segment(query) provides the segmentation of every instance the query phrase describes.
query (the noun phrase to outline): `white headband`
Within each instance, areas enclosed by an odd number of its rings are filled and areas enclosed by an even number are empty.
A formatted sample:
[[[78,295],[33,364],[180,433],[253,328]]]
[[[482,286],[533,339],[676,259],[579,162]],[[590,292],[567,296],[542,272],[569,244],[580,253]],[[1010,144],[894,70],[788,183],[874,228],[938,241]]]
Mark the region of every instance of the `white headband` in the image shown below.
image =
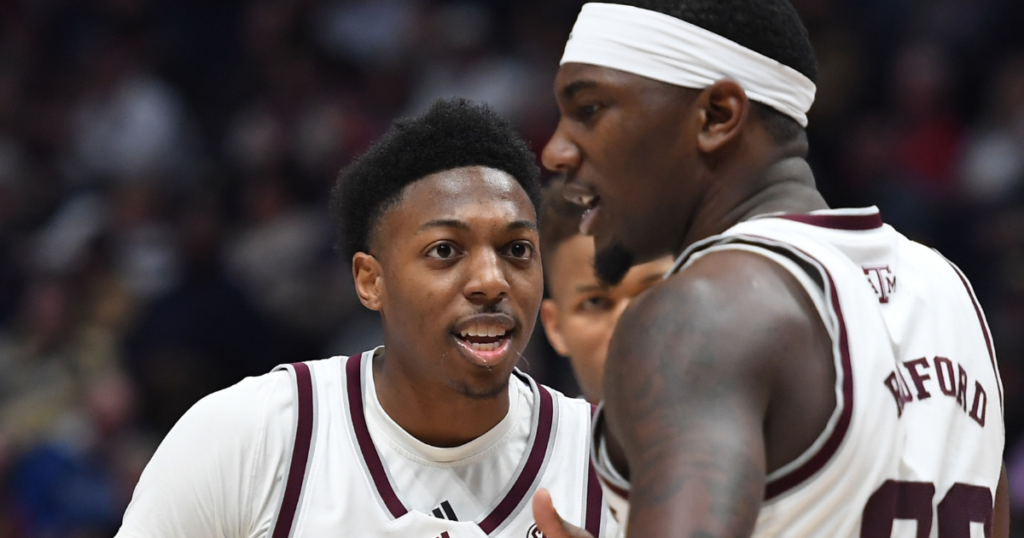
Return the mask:
[[[750,100],[764,104],[794,119],[805,128],[807,124],[807,113],[814,101],[816,86],[810,79],[794,69],[705,29],[668,15],[631,6],[599,3],[588,3],[583,6],[567,43],[561,63],[585,63],[620,70],[682,87],[701,89],[723,79],[730,79],[742,86]]]

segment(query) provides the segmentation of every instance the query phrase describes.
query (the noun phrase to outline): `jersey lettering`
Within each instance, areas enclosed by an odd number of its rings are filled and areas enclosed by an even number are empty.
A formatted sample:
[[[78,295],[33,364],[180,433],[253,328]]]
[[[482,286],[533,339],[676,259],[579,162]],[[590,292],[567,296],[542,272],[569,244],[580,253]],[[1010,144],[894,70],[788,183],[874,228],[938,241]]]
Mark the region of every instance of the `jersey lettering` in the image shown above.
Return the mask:
[[[912,393],[900,369],[893,370],[883,382],[893,397],[897,407],[897,416],[901,417],[906,404],[931,398],[936,387],[941,394],[951,398],[955,397],[957,403],[966,414],[984,428],[988,401],[987,393],[981,383],[976,380],[971,388],[967,370],[957,363],[957,377],[953,375],[953,361],[948,358],[936,356],[931,361],[923,357],[901,363],[916,390]],[[970,387],[972,397],[967,396]],[[972,402],[968,411],[968,401]]]

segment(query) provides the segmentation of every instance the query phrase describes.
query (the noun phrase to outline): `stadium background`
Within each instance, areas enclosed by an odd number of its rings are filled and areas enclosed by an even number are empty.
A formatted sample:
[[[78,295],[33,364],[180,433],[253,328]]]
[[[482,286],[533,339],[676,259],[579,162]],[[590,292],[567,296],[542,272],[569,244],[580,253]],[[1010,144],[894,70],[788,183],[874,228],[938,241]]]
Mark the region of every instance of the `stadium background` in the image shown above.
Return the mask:
[[[356,352],[380,342],[378,320],[359,305],[351,289],[348,263],[334,255],[325,198],[338,169],[370,143],[394,117],[418,112],[436,97],[458,95],[488,102],[513,121],[539,151],[558,120],[549,85],[580,1],[307,0],[258,2],[181,0],[0,0],[0,537],[112,536],[138,475],[161,436],[188,406],[203,395],[281,363]],[[1024,382],[1024,3],[1016,0],[795,0],[817,48],[820,68],[818,100],[810,116],[811,159],[822,189],[833,206],[878,204],[886,221],[948,255],[972,278],[993,329],[1005,387],[1008,462],[1018,517],[1024,517]],[[528,367],[537,377],[571,394],[575,389],[567,366],[540,338],[535,339]]]

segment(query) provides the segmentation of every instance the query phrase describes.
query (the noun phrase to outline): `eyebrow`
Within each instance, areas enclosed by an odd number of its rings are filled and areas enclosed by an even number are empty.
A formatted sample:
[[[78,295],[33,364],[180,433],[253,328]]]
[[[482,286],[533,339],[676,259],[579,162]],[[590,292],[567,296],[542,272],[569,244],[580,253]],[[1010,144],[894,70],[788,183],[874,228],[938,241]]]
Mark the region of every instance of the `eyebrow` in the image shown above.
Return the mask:
[[[435,219],[427,222],[420,226],[416,231],[422,231],[434,228],[452,228],[467,231],[471,228],[465,223],[459,220],[453,219]]]
[[[528,220],[518,220],[510,223],[506,226],[506,230],[526,229],[532,231],[537,231],[538,228],[535,222]]]
[[[416,230],[421,231],[434,228],[451,228],[466,231],[471,231],[471,227],[464,222],[456,219],[435,219],[425,223]],[[506,226],[506,230],[527,229],[533,231],[537,231],[537,225],[533,222],[529,220],[518,220],[510,223]]]
[[[563,87],[561,91],[563,98],[568,100],[573,98],[577,93],[585,89],[593,88],[599,86],[596,81],[588,79],[577,79]]]
[[[578,285],[576,288],[576,293],[587,293],[599,291],[608,291],[608,288],[599,285],[593,284],[586,284],[582,285]]]

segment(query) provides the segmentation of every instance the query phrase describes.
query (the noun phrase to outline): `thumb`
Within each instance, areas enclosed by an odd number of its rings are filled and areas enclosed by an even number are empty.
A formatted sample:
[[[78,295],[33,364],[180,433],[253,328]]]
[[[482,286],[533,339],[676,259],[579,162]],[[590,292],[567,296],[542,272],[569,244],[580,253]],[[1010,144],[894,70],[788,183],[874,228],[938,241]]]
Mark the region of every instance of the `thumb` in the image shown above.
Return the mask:
[[[545,489],[539,489],[533,499],[533,510],[535,522],[545,538],[593,538],[590,534],[580,528],[565,522],[559,515],[554,507],[550,493]]]

